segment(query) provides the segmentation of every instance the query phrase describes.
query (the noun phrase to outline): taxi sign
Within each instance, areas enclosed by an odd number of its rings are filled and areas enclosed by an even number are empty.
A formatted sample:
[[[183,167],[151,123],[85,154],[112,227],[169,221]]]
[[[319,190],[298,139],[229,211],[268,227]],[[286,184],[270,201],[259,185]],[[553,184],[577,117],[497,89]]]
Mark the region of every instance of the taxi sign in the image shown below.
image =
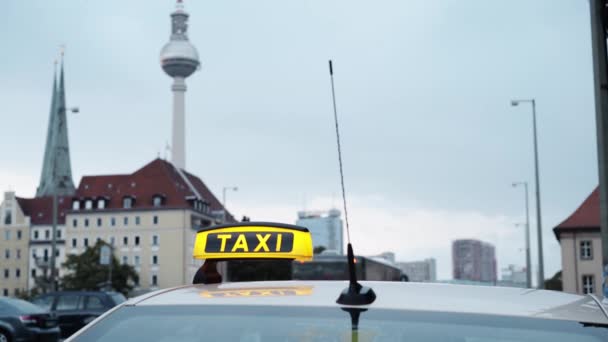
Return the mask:
[[[200,296],[204,298],[226,298],[249,297],[270,297],[279,296],[279,297],[286,296],[308,296],[312,294],[313,290],[312,286],[287,286],[283,287],[255,288],[218,289],[210,290],[205,290],[200,293]]]
[[[193,253],[193,257],[199,259],[223,260],[234,259],[288,259],[302,261],[312,260],[313,250],[311,235],[307,228],[287,224],[247,222],[229,225],[216,226],[199,230],[196,236]]]

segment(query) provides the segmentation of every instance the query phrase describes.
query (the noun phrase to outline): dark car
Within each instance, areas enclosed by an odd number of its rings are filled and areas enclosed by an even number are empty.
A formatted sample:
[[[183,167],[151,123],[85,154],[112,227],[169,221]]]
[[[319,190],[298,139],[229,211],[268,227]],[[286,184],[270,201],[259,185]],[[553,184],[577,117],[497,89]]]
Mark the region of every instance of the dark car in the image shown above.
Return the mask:
[[[113,292],[61,291],[45,294],[35,298],[32,302],[44,309],[48,310],[56,315],[61,332],[61,336],[65,338],[71,335],[90,322],[94,319],[113,307],[127,300],[121,293]]]
[[[23,300],[4,297],[0,297],[0,342],[37,341],[58,341],[60,336],[60,330],[57,324],[57,319],[48,311]]]

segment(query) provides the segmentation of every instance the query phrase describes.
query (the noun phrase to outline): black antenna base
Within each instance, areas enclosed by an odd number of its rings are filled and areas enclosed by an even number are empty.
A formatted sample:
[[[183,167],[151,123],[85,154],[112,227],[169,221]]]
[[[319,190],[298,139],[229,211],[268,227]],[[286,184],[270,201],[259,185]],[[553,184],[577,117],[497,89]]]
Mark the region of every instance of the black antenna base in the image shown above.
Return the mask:
[[[336,302],[339,304],[348,305],[365,305],[373,303],[376,298],[376,294],[371,288],[362,286],[356,279],[356,274],[355,259],[353,249],[351,243],[348,243],[347,248],[347,255],[349,278],[349,286],[343,290]]]

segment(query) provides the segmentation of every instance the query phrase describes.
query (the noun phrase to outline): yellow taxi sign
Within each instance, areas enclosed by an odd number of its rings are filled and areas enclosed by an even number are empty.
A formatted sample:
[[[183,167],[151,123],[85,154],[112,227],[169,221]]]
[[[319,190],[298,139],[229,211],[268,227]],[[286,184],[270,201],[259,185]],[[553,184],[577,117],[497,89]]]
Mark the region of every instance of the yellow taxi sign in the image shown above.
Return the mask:
[[[193,253],[193,257],[199,259],[223,260],[234,259],[287,259],[303,261],[312,260],[313,250],[311,235],[307,228],[287,224],[246,222],[230,225],[217,226],[199,230],[196,236]]]

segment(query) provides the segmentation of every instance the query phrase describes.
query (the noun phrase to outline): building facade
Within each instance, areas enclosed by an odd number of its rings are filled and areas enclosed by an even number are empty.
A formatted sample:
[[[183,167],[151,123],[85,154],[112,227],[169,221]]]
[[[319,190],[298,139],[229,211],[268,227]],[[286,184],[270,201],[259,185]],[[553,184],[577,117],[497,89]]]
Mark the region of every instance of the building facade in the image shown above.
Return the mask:
[[[28,275],[28,238],[30,226],[30,218],[25,215],[19,206],[14,192],[5,192],[3,201],[0,205],[0,289],[0,295],[7,296],[16,296],[22,291],[27,289]]]
[[[525,288],[527,285],[527,273],[525,267],[519,267],[515,265],[508,265],[508,267],[501,269],[501,279],[497,285],[503,286],[512,287],[518,287]]]
[[[196,233],[199,229],[223,222],[223,206],[198,177],[177,168],[167,161],[156,159],[132,174],[83,177],[71,202],[71,207],[66,216],[65,240],[67,254],[80,254],[89,246],[94,246],[99,239],[113,246],[113,253],[120,263],[132,265],[139,275],[139,283],[135,285],[138,290],[151,290],[190,283],[201,262],[191,257]],[[228,221],[235,221],[228,213]]]
[[[341,213],[338,209],[332,209],[326,212],[320,211],[302,211],[298,212],[298,219],[296,222],[297,225],[305,227],[310,230],[314,247],[325,247],[327,251],[332,251],[339,254],[344,254],[343,245],[343,224],[341,218],[340,219]]]
[[[590,293],[602,295],[602,245],[600,231],[600,211],[599,188],[596,188],[572,214],[554,229],[555,235],[560,244],[562,264],[562,281],[563,291],[572,293],[585,294]]]
[[[488,243],[473,239],[453,240],[452,248],[453,270],[453,278],[459,280],[466,280],[471,281],[496,283],[497,277],[495,251],[494,246]]]
[[[436,261],[433,257],[419,261],[405,262],[398,262],[397,264],[401,269],[408,277],[409,281],[416,282],[434,282],[437,280],[436,271]]]

